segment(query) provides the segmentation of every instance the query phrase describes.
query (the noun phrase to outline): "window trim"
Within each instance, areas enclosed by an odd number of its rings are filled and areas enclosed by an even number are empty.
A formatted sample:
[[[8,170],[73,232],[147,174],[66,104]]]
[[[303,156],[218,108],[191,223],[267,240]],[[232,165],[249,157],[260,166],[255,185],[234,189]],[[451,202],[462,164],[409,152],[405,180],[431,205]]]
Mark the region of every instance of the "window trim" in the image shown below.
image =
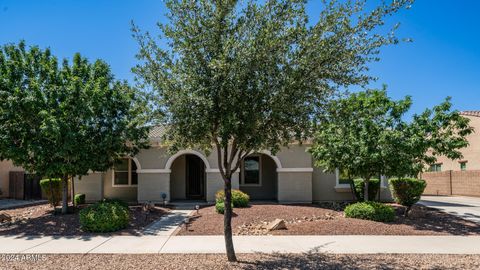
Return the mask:
[[[250,155],[244,158],[254,157],[258,157],[259,161],[259,183],[257,184],[245,184],[244,180],[245,175],[245,171],[244,160],[242,160],[241,169],[241,177],[239,185],[245,187],[261,187],[262,185],[262,155]]]
[[[138,183],[136,184],[132,184],[132,172],[133,174],[132,167],[132,162],[136,162],[131,158],[125,158],[128,162],[128,184],[115,184],[115,167],[112,168],[112,187],[138,187]],[[136,172],[138,170],[138,166],[137,165],[137,169]],[[125,171],[120,171],[123,172]]]

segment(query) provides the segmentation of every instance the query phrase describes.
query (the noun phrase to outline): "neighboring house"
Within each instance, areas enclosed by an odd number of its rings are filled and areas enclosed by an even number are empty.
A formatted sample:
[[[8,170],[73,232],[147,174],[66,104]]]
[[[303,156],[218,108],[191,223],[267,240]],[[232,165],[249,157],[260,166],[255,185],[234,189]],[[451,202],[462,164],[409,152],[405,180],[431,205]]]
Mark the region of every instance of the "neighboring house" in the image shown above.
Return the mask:
[[[437,163],[430,167],[429,171],[433,172],[448,171],[461,171],[480,170],[480,111],[465,111],[460,114],[470,120],[470,124],[475,130],[475,132],[468,136],[469,146],[461,150],[463,158],[459,160],[453,160],[443,157],[438,158]]]
[[[451,195],[474,196],[480,196],[480,111],[465,111],[460,114],[470,120],[470,125],[476,130],[466,138],[469,142],[469,146],[461,150],[463,158],[459,160],[452,160],[445,157],[439,157],[436,164],[432,165],[429,170],[421,175],[421,178],[427,181],[427,186],[424,192],[427,195]]]
[[[145,201],[162,202],[162,193],[166,196],[166,201],[192,200],[213,202],[217,191],[223,188],[223,181],[220,173],[215,149],[209,156],[200,151],[192,150],[183,150],[173,154],[169,154],[166,146],[162,144],[162,136],[165,131],[163,127],[154,127],[150,133],[151,148],[141,151],[135,158],[126,159],[107,172],[94,172],[75,181],[75,192],[86,194],[87,201],[94,201],[103,198],[116,198],[130,201],[147,202]],[[278,201],[284,203],[309,203],[315,201],[337,201],[352,200],[349,184],[339,183],[338,173],[324,173],[322,169],[314,167],[312,157],[307,151],[309,144],[292,144],[288,147],[283,148],[274,156],[268,151],[264,151],[248,156],[243,162],[241,168],[234,174],[232,186],[249,194],[252,200]],[[382,182],[381,200],[390,200],[390,196],[386,182]]]
[[[0,189],[1,191],[0,198],[4,198],[9,197],[9,192],[10,186],[9,188],[10,176],[10,172],[15,171],[23,171],[22,168],[14,166],[12,162],[7,160],[3,161],[0,161]]]

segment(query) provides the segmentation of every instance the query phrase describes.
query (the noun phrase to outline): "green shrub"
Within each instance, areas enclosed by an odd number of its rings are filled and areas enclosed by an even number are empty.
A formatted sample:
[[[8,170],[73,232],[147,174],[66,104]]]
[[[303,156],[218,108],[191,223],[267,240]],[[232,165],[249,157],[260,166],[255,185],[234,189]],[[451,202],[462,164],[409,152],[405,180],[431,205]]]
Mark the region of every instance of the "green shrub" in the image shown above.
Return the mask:
[[[40,185],[42,190],[46,196],[51,206],[55,207],[59,205],[62,199],[62,180],[58,178],[54,178],[50,179],[44,179],[40,181]]]
[[[363,179],[354,179],[353,181],[354,185],[354,189],[355,195],[357,199],[360,203],[364,201],[364,192],[365,188],[364,181]],[[378,179],[370,179],[369,182],[369,201],[375,201],[377,197],[378,193],[380,189],[380,180]]]
[[[74,205],[80,205],[85,204],[85,198],[86,198],[85,194],[75,194],[74,199]]]
[[[111,202],[101,201],[103,202],[98,202],[81,210],[79,214],[80,225],[84,231],[95,232],[112,232],[120,230],[128,226],[129,218],[129,209],[123,205],[118,202]]]
[[[243,208],[248,207],[250,198],[247,194],[239,190],[233,189],[232,190],[232,201],[233,207],[238,208]],[[224,202],[224,196],[225,198],[224,192],[223,190],[219,190],[216,194],[216,202]]]
[[[215,209],[217,213],[222,214],[224,214],[225,209],[225,205],[223,201],[222,202],[218,201],[217,201],[215,205]],[[232,209],[233,207],[233,202],[232,204]]]
[[[221,202],[217,201],[215,205],[215,209],[217,213],[222,214],[224,214],[225,207],[224,202]]]
[[[391,192],[394,199],[397,203],[407,207],[405,213],[406,217],[411,207],[420,200],[420,198],[426,187],[426,182],[420,179],[406,178],[394,178],[389,180]]]
[[[120,199],[116,199],[107,198],[103,199],[103,202],[110,203],[116,203],[128,209],[129,206],[128,203]]]
[[[395,211],[391,206],[376,202],[361,202],[349,205],[345,209],[345,216],[351,218],[363,219],[376,221],[383,222],[390,222],[394,220],[395,216]]]

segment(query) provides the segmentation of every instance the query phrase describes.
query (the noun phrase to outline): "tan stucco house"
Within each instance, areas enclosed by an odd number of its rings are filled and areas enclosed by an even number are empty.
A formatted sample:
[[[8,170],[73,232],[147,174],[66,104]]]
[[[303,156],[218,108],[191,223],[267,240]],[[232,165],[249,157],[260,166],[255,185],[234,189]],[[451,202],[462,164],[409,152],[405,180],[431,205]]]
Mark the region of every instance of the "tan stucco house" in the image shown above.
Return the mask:
[[[434,172],[447,171],[465,171],[480,170],[480,111],[465,111],[461,112],[462,116],[467,118],[470,120],[470,124],[474,129],[474,133],[470,134],[467,138],[469,146],[460,150],[463,156],[463,158],[459,160],[452,160],[445,157],[439,157],[436,164],[435,164],[430,167],[430,171]]]
[[[151,148],[142,151],[136,156],[125,160],[107,172],[94,172],[75,181],[75,187],[76,193],[85,193],[87,201],[94,201],[103,198],[116,198],[129,201],[148,202],[163,202],[162,195],[166,196],[166,201],[178,201],[189,200],[213,202],[217,191],[224,187],[217,160],[216,151],[212,151],[209,155],[193,149],[183,150],[173,154],[169,154],[166,146],[162,144],[161,136],[164,131],[161,127],[156,127],[150,132]],[[310,144],[292,144],[273,155],[268,151],[261,151],[245,158],[240,169],[234,174],[232,186],[249,194],[252,200],[260,200],[277,201],[283,203],[308,203],[316,201],[337,201],[352,200],[349,184],[340,184],[337,173],[325,173],[322,169],[314,167],[312,157],[307,151]],[[388,190],[386,181],[382,181],[382,187],[381,198],[387,200],[391,198]]]

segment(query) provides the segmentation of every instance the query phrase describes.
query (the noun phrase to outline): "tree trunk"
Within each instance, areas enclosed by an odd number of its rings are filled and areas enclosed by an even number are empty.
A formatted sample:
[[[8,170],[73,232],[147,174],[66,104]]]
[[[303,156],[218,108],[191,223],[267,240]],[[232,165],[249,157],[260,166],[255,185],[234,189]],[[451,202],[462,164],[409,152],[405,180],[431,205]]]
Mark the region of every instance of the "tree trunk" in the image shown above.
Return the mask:
[[[75,192],[74,179],[72,176],[71,181],[71,198],[73,207],[75,210]]]
[[[364,189],[364,201],[367,202],[369,201],[369,178],[365,178]]]
[[[68,210],[68,177],[63,177],[62,180],[63,187],[62,200],[62,209],[61,213],[63,214],[67,214]]]
[[[225,240],[226,250],[228,261],[232,262],[236,262],[237,260],[235,253],[232,236],[232,228],[231,224],[232,214],[232,206],[231,183],[231,175],[230,178],[225,181],[224,188],[225,199],[224,200],[224,236]]]

